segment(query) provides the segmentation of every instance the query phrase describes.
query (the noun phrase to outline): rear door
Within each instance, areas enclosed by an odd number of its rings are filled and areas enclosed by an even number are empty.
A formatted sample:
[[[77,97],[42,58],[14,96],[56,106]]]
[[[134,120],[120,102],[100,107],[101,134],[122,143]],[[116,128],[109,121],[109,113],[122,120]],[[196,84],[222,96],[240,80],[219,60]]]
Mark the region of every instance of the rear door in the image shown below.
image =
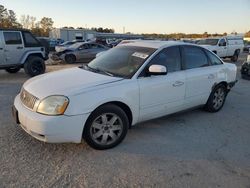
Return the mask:
[[[3,31],[3,35],[5,48],[4,51],[6,58],[6,64],[8,65],[15,64],[19,64],[23,55],[24,51],[24,46],[22,36],[20,31]]]
[[[97,53],[104,51],[106,49],[104,47],[98,44],[92,43],[93,44],[89,44],[90,48],[89,54],[90,52],[89,56],[90,54],[91,59],[94,59],[95,58]]]
[[[210,64],[209,58],[205,52],[205,49],[195,46],[184,45],[186,46],[182,46],[182,54],[184,63],[186,79],[186,90],[184,102],[185,108],[188,108],[193,107],[199,105],[205,104],[211,92],[211,89],[217,78],[216,79],[217,74],[216,69],[211,69]]]
[[[83,44],[83,45],[79,47],[76,55],[77,55],[77,60],[84,61],[84,62],[90,59],[91,55],[90,57],[90,48],[89,44]]]

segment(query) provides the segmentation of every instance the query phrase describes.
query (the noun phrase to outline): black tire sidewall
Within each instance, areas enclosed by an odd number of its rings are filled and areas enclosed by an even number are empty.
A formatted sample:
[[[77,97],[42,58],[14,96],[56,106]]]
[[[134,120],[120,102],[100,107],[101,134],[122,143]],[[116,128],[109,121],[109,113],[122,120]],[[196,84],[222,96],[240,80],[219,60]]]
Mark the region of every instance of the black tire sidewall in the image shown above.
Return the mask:
[[[33,77],[33,76],[37,76],[37,75],[45,73],[46,68],[44,60],[40,57],[34,56],[32,56],[28,58],[24,65],[24,67],[25,73]],[[40,71],[36,72],[32,71],[32,64],[36,62],[36,63],[40,63],[42,67]]]
[[[228,93],[225,85],[221,84],[220,84],[216,86],[211,93],[207,102],[205,106],[205,109],[210,112],[217,112],[221,110],[224,105],[227,95],[227,93]],[[223,103],[220,108],[216,109],[213,106],[213,100],[215,92],[220,88],[224,88],[223,89],[225,93],[225,96],[223,102]]]
[[[86,122],[85,127],[84,125],[83,137],[85,141],[86,141],[88,145],[95,149],[101,150],[108,149],[112,148],[116,146],[123,141],[127,133],[129,126],[129,121],[127,116],[125,112],[119,107],[115,105],[111,104],[107,104],[100,107],[93,111]],[[113,143],[109,145],[101,145],[95,142],[91,137],[90,130],[91,132],[91,126],[94,120],[103,113],[113,113],[120,117],[121,120],[123,124],[123,129],[120,138]]]
[[[5,72],[12,73],[16,73],[20,71],[21,67],[13,67],[5,69],[7,71]]]
[[[65,59],[66,63],[71,64],[76,62],[76,58],[75,55],[71,54],[67,54],[65,57]],[[69,58],[73,59],[71,60],[73,61],[69,61],[68,57]]]

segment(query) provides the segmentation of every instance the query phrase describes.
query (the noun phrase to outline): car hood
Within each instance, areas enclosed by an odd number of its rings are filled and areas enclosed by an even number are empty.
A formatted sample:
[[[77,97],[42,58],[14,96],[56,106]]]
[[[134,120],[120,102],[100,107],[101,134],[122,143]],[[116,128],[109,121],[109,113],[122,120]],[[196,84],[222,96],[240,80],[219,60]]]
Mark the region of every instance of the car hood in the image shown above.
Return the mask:
[[[72,68],[45,74],[32,78],[25,82],[23,86],[24,89],[33,95],[41,99],[51,95],[64,95],[68,96],[73,95],[80,91],[84,91],[97,86],[106,84],[123,80],[123,78],[113,77],[88,71],[78,67],[76,68]]]

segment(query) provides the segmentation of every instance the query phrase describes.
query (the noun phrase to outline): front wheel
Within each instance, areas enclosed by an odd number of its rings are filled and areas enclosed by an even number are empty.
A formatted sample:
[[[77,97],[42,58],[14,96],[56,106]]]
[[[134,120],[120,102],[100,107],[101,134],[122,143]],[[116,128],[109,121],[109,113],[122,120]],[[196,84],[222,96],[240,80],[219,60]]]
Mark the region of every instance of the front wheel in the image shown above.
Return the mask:
[[[122,141],[125,137],[127,133],[129,125],[129,121],[127,116],[125,112],[119,107],[115,105],[109,104],[100,107],[91,114],[85,126],[83,136],[86,142],[92,147],[100,150],[112,148],[122,142]]]
[[[28,58],[24,65],[24,67],[25,73],[33,77],[34,76],[38,76],[36,75],[43,74],[45,71],[46,67],[43,59],[39,57],[35,56],[32,56]]]
[[[76,62],[76,58],[75,55],[71,54],[67,55],[66,54],[65,59],[66,63],[71,64],[75,63]]]
[[[18,67],[11,67],[6,69],[5,68],[6,72],[11,73],[16,73],[20,71],[21,67],[17,66]]]
[[[221,85],[216,86],[212,92],[211,93],[207,102],[205,106],[205,109],[210,112],[218,112],[223,106],[224,105],[227,94],[227,90],[225,86],[221,84]]]

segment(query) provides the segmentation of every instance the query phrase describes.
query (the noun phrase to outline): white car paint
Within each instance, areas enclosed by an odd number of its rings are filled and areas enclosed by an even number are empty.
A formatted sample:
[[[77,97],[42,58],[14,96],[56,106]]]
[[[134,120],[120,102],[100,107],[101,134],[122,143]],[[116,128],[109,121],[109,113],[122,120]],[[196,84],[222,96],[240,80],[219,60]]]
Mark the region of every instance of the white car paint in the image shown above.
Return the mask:
[[[70,102],[64,114],[59,116],[49,116],[40,114],[36,112],[36,106],[32,109],[27,109],[20,100],[20,94],[15,99],[14,105],[18,111],[21,125],[23,129],[37,139],[47,142],[73,142],[77,143],[81,142],[82,134],[86,121],[90,114],[98,107],[103,104],[114,101],[124,103],[130,108],[133,117],[131,125],[134,125],[139,122],[162,116],[183,110],[206,103],[213,86],[223,81],[228,83],[236,81],[236,65],[225,63],[221,65],[212,66],[168,73],[167,75],[162,76],[138,77],[140,73],[147,65],[154,56],[163,49],[175,45],[187,45],[183,43],[155,41],[138,41],[136,42],[123,44],[119,46],[138,46],[155,48],[156,50],[146,61],[134,75],[131,79],[125,79],[107,76],[77,68],[68,69],[35,77],[27,81],[22,87],[27,91],[37,97],[39,101],[51,95],[63,95],[68,97]]]

